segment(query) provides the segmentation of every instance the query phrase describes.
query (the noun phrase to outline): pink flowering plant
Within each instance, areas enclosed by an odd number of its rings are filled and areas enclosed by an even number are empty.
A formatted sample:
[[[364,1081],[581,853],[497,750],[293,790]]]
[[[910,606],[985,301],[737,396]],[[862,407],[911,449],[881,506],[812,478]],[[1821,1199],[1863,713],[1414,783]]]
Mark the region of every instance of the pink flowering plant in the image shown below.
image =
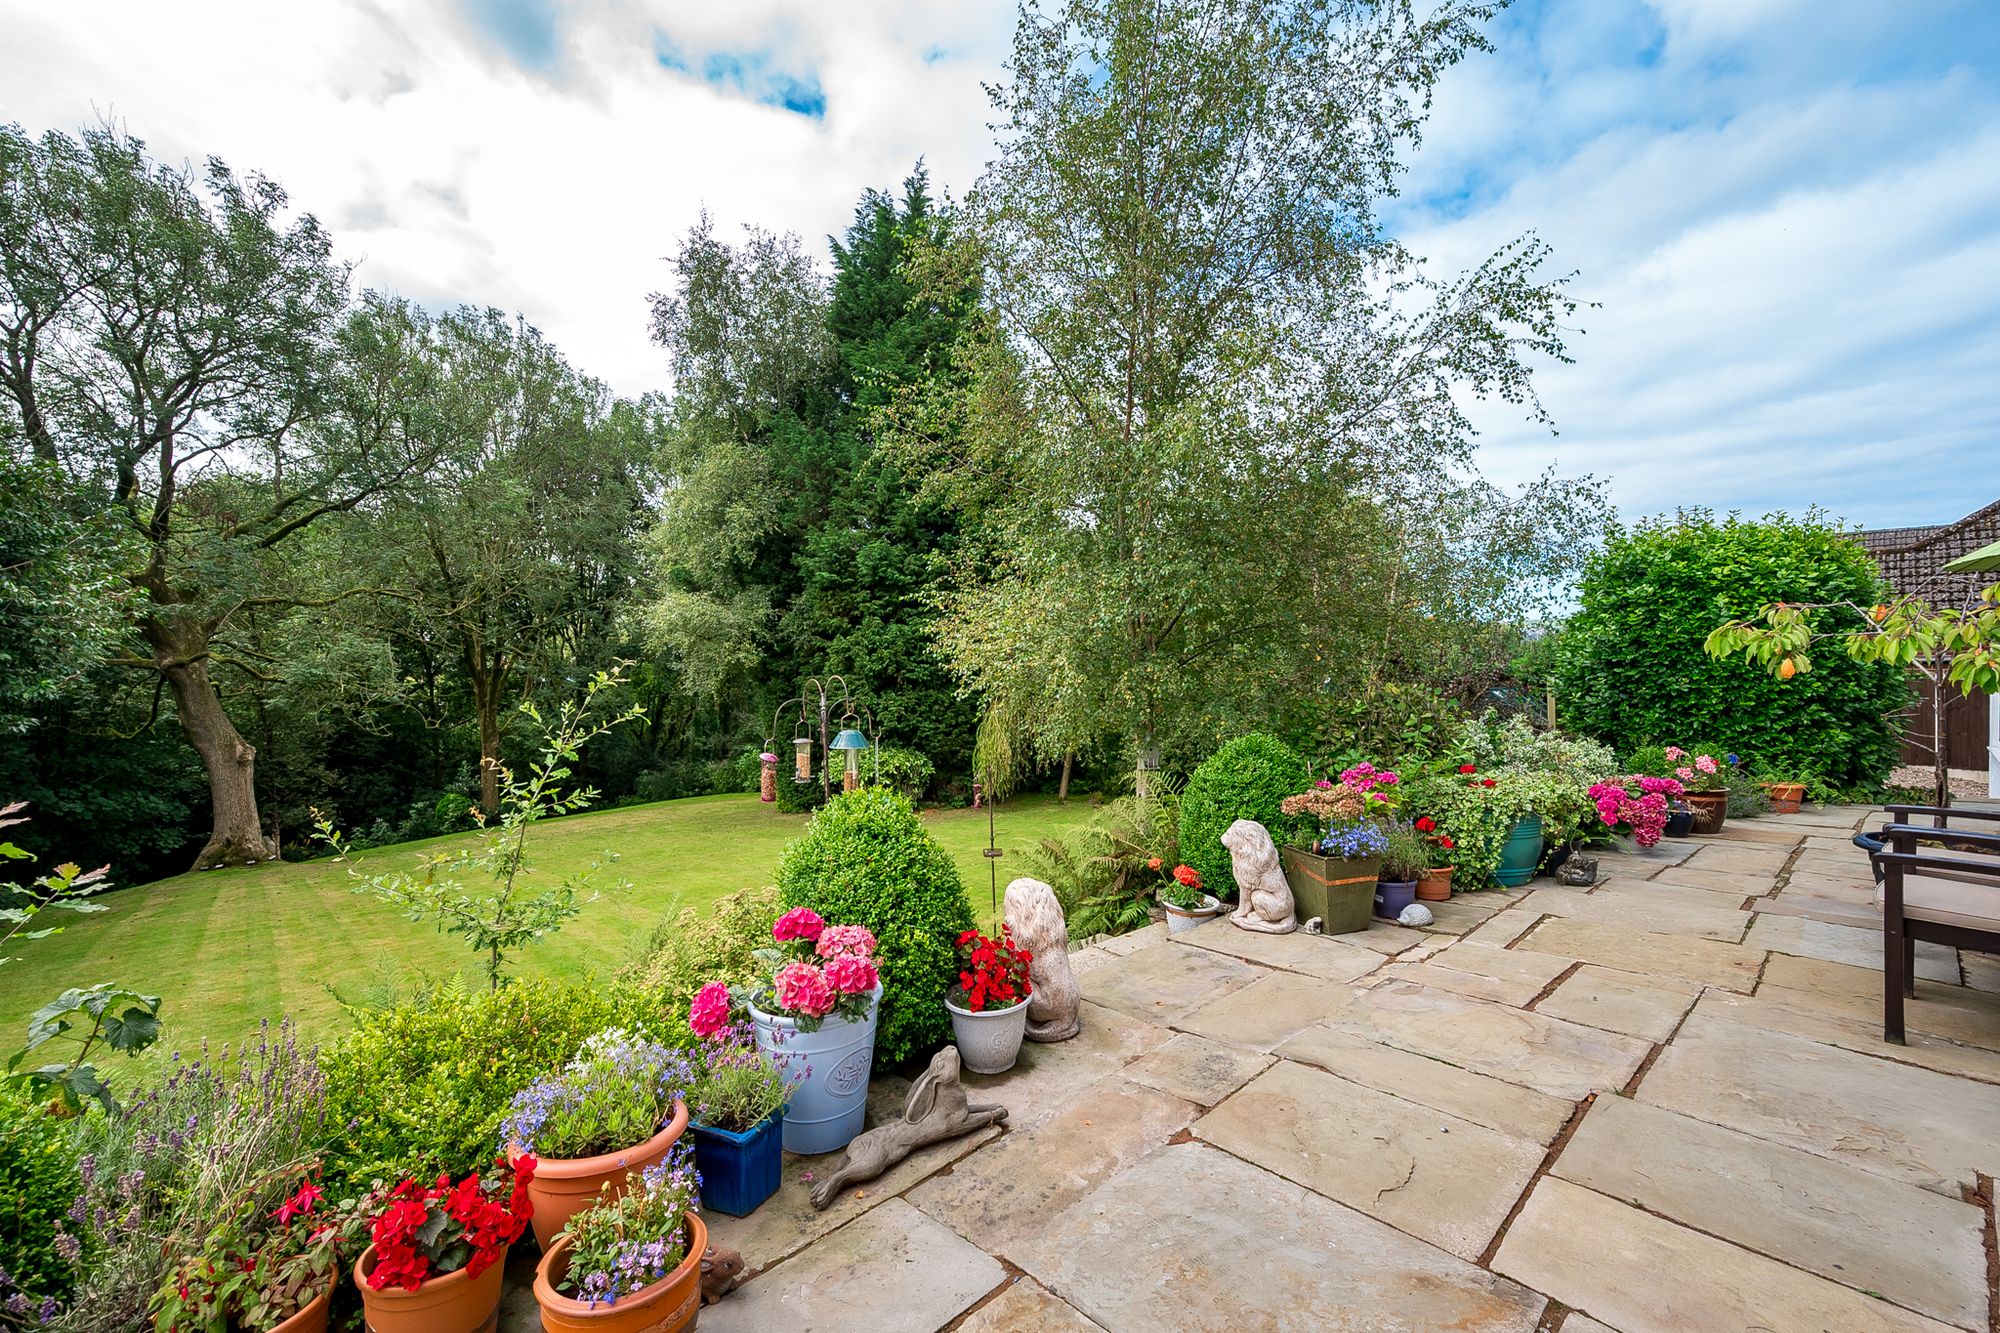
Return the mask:
[[[874,960],[876,941],[869,929],[856,925],[830,925],[808,907],[787,910],[772,927],[773,945],[755,950],[753,956],[769,970],[769,981],[731,990],[720,983],[709,983],[696,994],[690,1006],[690,1024],[696,1035],[709,1040],[734,1023],[734,1014],[749,1002],[765,1013],[793,1019],[800,1031],[815,1032],[830,1014],[856,1022],[867,1017],[880,977]]]
[[[1673,775],[1687,791],[1703,791],[1724,790],[1729,786],[1728,773],[1723,761],[1708,753],[1693,753],[1678,746],[1668,746],[1664,755],[1673,768]]]
[[[1672,801],[1685,793],[1678,779],[1641,775],[1633,775],[1597,783],[1590,787],[1589,794],[1603,825],[1612,833],[1629,833],[1641,847],[1653,847],[1662,837]]]

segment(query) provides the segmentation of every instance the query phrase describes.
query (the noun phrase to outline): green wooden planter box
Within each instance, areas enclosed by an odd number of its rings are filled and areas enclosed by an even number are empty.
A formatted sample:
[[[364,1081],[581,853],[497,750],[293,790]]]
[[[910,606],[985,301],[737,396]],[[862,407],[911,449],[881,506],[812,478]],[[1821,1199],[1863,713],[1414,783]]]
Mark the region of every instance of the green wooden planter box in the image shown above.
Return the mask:
[[[1380,864],[1379,858],[1348,859],[1320,856],[1303,849],[1287,846],[1280,848],[1281,863],[1294,896],[1297,917],[1301,923],[1316,917],[1322,921],[1325,934],[1342,934],[1366,930],[1373,916],[1374,899]]]

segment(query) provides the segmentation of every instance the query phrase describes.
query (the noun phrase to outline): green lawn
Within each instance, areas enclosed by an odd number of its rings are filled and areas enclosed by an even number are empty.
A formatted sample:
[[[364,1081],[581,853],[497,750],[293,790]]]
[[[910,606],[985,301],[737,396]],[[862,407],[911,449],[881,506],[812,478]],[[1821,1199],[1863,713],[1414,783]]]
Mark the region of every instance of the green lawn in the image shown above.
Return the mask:
[[[173,878],[109,894],[107,912],[76,918],[63,934],[20,947],[21,961],[0,968],[0,1051],[17,1044],[28,1014],[66,987],[110,980],[163,995],[169,1033],[161,1046],[190,1049],[204,1037],[232,1041],[264,1018],[290,1014],[311,1037],[336,1034],[342,1018],[329,986],[345,992],[459,970],[475,981],[473,954],[457,940],[410,921],[369,896],[351,893],[347,866],[321,861],[221,870]],[[593,902],[557,936],[530,946],[519,958],[520,973],[578,976],[615,970],[645,941],[664,910],[676,904],[704,904],[738,888],[771,883],[779,853],[802,829],[806,816],[784,815],[750,795],[729,795],[617,808],[548,822],[533,833],[529,848],[539,874],[553,879],[609,850],[621,857],[604,878],[623,876],[633,887]],[[987,812],[951,810],[925,813],[926,823],[956,859],[979,917],[988,916]],[[1087,803],[1024,797],[997,810],[995,832],[1002,848],[1017,849],[1090,816]],[[359,852],[355,865],[408,862],[470,834]],[[1010,878],[1011,857],[1000,861],[1000,884]]]

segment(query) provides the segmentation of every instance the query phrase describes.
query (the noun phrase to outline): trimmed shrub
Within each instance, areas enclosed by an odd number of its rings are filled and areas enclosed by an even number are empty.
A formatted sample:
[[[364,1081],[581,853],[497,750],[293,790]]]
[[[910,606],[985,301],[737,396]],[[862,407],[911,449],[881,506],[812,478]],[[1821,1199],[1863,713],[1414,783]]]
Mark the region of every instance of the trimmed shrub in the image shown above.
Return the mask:
[[[6,1219],[0,1239],[0,1302],[20,1292],[37,1306],[43,1298],[66,1298],[77,1271],[54,1248],[59,1229],[82,1240],[83,1229],[63,1219],[82,1189],[77,1171],[78,1153],[68,1119],[49,1114],[47,1108],[20,1091],[0,1087],[0,1216]]]
[[[772,944],[770,929],[780,912],[777,890],[768,886],[731,893],[706,907],[669,907],[640,954],[626,970],[625,979],[655,996],[671,1021],[682,1018],[695,991],[712,980],[728,985],[749,984],[763,972],[752,951]]]
[[[357,1028],[320,1061],[326,1073],[328,1106],[336,1122],[349,1127],[327,1156],[328,1179],[361,1187],[378,1178],[391,1183],[405,1175],[428,1176],[443,1170],[456,1177],[491,1164],[496,1133],[516,1091],[565,1065],[590,1035],[620,1025],[649,1030],[666,1040],[688,1040],[685,1026],[670,1024],[645,995],[632,991],[616,997],[576,983],[524,979],[490,992],[473,992],[461,985],[439,986],[388,1008],[357,1013]]]
[[[904,795],[914,802],[922,798],[935,773],[934,764],[920,751],[898,747],[885,747],[872,757],[863,756],[863,770],[872,777],[879,770],[881,784]]]
[[[1220,842],[1221,834],[1238,818],[1262,822],[1281,845],[1297,821],[1281,813],[1280,800],[1303,789],[1310,780],[1307,764],[1294,750],[1276,737],[1263,733],[1252,733],[1226,743],[1194,771],[1180,797],[1179,846],[1181,860],[1199,872],[1208,891],[1223,898],[1234,894],[1230,855]]]
[[[781,768],[776,784],[776,805],[779,811],[786,813],[810,813],[822,807],[827,802],[827,793],[817,777],[805,782],[797,781]]]
[[[1894,763],[1897,746],[1891,720],[1912,697],[1901,669],[1858,662],[1835,650],[1815,655],[1814,670],[1785,682],[1747,661],[1710,659],[1702,647],[1708,633],[1731,619],[1751,617],[1772,602],[1871,604],[1887,597],[1878,571],[1865,550],[1816,513],[1796,521],[1781,514],[1754,522],[1693,509],[1666,523],[1649,523],[1611,534],[1603,551],[1589,563],[1580,586],[1580,607],[1559,641],[1555,678],[1564,722],[1627,753],[1646,745],[1700,738],[1707,745],[1740,754],[1752,767],[1783,766],[1844,786],[1879,782]]]
[[[778,864],[777,885],[782,908],[810,907],[831,923],[864,925],[876,935],[883,990],[875,1050],[877,1069],[886,1069],[928,1054],[951,1039],[951,1026],[942,998],[958,976],[956,938],[974,924],[970,903],[953,859],[924,826],[907,798],[878,786],[839,796],[813,816],[803,836],[786,848]]]

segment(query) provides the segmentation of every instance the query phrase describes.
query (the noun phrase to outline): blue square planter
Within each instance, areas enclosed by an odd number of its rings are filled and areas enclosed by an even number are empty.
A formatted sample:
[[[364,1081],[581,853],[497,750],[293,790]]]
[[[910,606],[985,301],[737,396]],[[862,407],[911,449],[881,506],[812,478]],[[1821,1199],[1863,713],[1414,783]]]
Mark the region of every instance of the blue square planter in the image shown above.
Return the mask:
[[[747,1132],[735,1133],[695,1123],[689,1126],[695,1142],[696,1165],[701,1177],[700,1197],[704,1208],[734,1216],[746,1216],[778,1190],[781,1181],[783,1108]]]

